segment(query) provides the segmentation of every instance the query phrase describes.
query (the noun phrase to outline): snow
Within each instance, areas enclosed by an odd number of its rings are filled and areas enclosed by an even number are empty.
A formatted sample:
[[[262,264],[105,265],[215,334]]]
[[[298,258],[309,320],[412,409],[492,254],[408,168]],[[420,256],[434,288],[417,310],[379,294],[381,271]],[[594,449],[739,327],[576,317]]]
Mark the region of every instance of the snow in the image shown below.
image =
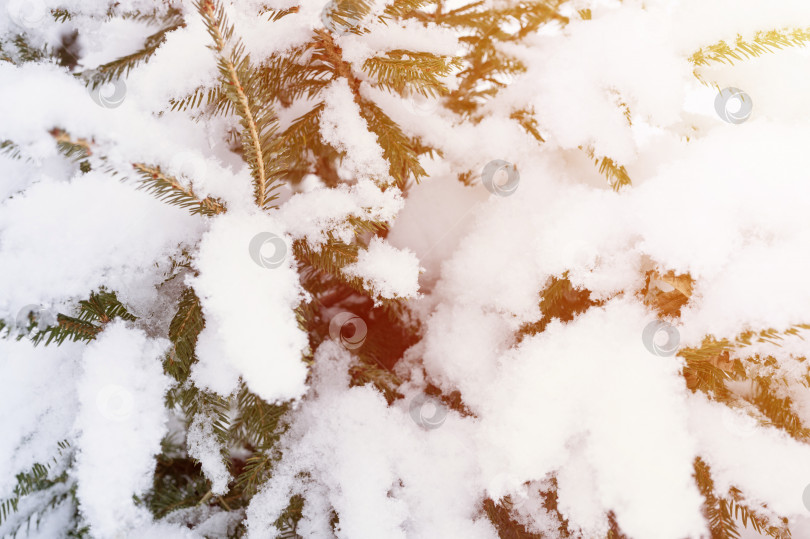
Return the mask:
[[[298,326],[294,310],[303,297],[295,270],[290,241],[275,218],[265,214],[239,215],[235,211],[216,217],[201,243],[196,263],[200,274],[190,280],[201,301],[207,325],[200,335],[197,347],[199,362],[194,365],[192,377],[197,385],[226,396],[237,389],[240,375],[250,389],[268,402],[297,398],[305,391],[306,368],[300,357],[307,346],[307,336]],[[261,234],[261,243],[253,242]]]
[[[374,237],[367,250],[362,250],[359,254],[357,262],[344,267],[342,271],[345,275],[362,279],[368,289],[378,297],[387,299],[402,298],[415,298],[418,293],[419,262],[415,255],[409,250],[399,250],[378,237]]]
[[[558,525],[539,494],[556,484],[559,511],[575,536],[604,537],[610,513],[624,534],[635,539],[701,537],[708,533],[692,468],[698,455],[710,466],[718,494],[738,487],[751,507],[790,518],[796,538],[810,528],[804,496],[810,477],[810,448],[776,428],[759,425],[752,406],[730,408],[686,388],[683,358],[650,346],[650,333],[663,329],[682,348],[771,328],[779,333],[810,322],[810,185],[806,174],[810,89],[806,48],[786,49],[729,66],[718,64],[695,69],[688,59],[699,48],[768,30],[810,27],[810,5],[804,0],[715,0],[576,1],[564,6],[570,23],[550,25],[499,48],[527,66],[471,117],[454,114],[442,99],[422,99],[376,89],[360,68],[367,58],[402,48],[448,55],[464,53],[460,32],[411,19],[401,25],[374,21],[390,2],[374,1],[366,34],[333,33],[345,61],[358,73],[358,89],[339,76],[319,93],[278,110],[283,126],[323,101],[318,135],[341,154],[336,188],[312,172],[298,185],[285,185],[275,210],[254,208],[251,172],[227,140],[238,119],[170,110],[169,101],[217,84],[217,65],[207,32],[191,2],[178,2],[187,25],[169,34],[154,56],[112,87],[90,93],[75,75],[52,62],[14,64],[0,60],[0,141],[14,140],[24,159],[0,155],[0,316],[13,322],[24,307],[75,315],[76,302],[101,289],[113,290],[138,320],[106,322],[93,342],[34,347],[28,340],[0,339],[0,501],[12,496],[17,474],[45,462],[75,485],[81,520],[95,537],[195,537],[228,535],[244,519],[250,537],[268,537],[294,494],[304,497],[301,537],[495,538],[499,534],[482,509],[485,498],[505,504],[528,530],[553,536]],[[268,404],[290,402],[272,473],[243,512],[205,504],[174,511],[158,522],[134,497],[147,496],[170,415],[163,400],[173,381],[162,369],[169,321],[183,286],[195,289],[205,320],[188,383],[226,398],[245,386]],[[22,32],[36,45],[56,45],[64,31],[79,29],[83,71],[135,50],[156,28],[146,22],[107,16],[107,3],[74,0],[0,1],[1,39]],[[323,24],[324,0],[304,1],[299,10],[274,23],[259,10],[293,8],[295,1],[228,2],[227,10],[254,63],[303,45]],[[385,323],[355,310],[403,299],[415,340],[393,367],[402,397],[391,402],[372,384],[353,385],[349,375]],[[340,271],[367,289],[337,305],[323,305],[305,291],[296,242],[320,253],[333,240],[361,245],[357,260]],[[419,161],[428,174],[420,183],[395,187],[378,139],[361,113],[360,100],[372,100],[409,135],[437,150]],[[803,382],[810,350],[805,333],[731,350],[732,358],[772,356],[799,418],[810,424],[810,398]],[[253,448],[223,446],[216,437],[210,415],[197,414],[183,433],[189,456],[199,462],[214,497],[227,495],[233,479],[227,457],[248,454]],[[132,163],[157,165],[198,194],[223,200],[228,212],[211,217],[191,215],[138,189]],[[553,279],[565,276],[599,303],[567,323],[554,319],[538,334],[519,333],[542,318],[539,296]],[[646,275],[651,271],[691,275],[695,287],[679,318],[662,320],[641,298]],[[93,142],[90,173],[61,157],[49,132],[56,128]],[[720,88],[739,88],[752,99],[753,110],[742,122],[726,122],[714,108]],[[614,193],[587,153],[625,165],[634,185]],[[62,503],[29,536],[57,536],[73,524],[72,503]],[[509,163],[519,174],[506,192],[493,187],[489,173]],[[510,115],[531,110],[546,143],[540,144]],[[320,317],[309,327],[300,326],[301,303],[314,299]],[[385,223],[391,231],[377,235],[354,231],[357,220]],[[120,1],[115,13],[155,7],[154,1]],[[56,24],[47,12],[56,7],[76,12],[69,22]],[[350,322],[360,334],[346,341],[339,329]],[[22,499],[21,509],[47,501],[38,494]],[[728,386],[744,395],[752,389],[740,382]],[[591,8],[592,19],[582,21],[576,9]],[[461,80],[456,72],[446,82],[456,90]]]
[[[200,462],[205,475],[212,483],[212,492],[217,495],[221,495],[227,493],[231,476],[222,458],[222,449],[216,440],[211,419],[206,417],[202,414],[198,414],[189,429],[186,442],[191,456]]]
[[[320,131],[324,141],[346,154],[342,164],[352,177],[372,179],[387,184],[390,180],[388,173],[389,166],[383,158],[382,148],[377,144],[377,136],[369,131],[366,122],[360,114],[360,109],[346,79],[339,79],[323,92],[326,105],[321,116]]]
[[[149,339],[141,330],[128,328],[124,323],[117,322],[105,330],[99,338],[88,346],[82,358],[83,370],[78,386],[79,410],[75,425],[78,441],[75,474],[78,486],[77,493],[83,513],[96,535],[112,537],[151,520],[147,510],[134,504],[133,496],[142,494],[151,487],[156,455],[161,451],[161,440],[166,432],[167,415],[162,400],[172,381],[162,371],[162,359],[168,345],[167,341]]]

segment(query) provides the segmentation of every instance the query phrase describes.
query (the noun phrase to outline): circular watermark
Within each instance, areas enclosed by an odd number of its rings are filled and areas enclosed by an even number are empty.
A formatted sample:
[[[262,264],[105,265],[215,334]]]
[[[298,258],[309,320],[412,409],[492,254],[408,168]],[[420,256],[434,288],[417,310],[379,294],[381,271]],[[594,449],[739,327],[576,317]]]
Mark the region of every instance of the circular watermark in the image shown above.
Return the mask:
[[[417,425],[429,430],[435,429],[441,426],[447,417],[448,411],[442,402],[436,397],[421,394],[412,399],[409,408],[410,416]]]
[[[363,345],[367,334],[367,326],[365,322],[361,317],[349,312],[343,312],[336,315],[330,320],[329,329],[329,334],[333,341],[338,342],[347,349],[352,350],[359,348]]]
[[[31,29],[40,26],[45,20],[49,14],[49,10],[41,0],[10,0],[6,6],[6,10],[11,20],[18,26]]]
[[[128,419],[132,416],[134,409],[134,398],[130,390],[120,385],[114,384],[104,386],[98,393],[96,400],[96,404],[102,416],[111,421],[124,421]]]
[[[740,124],[744,122],[751,116],[753,108],[753,102],[750,96],[742,90],[732,87],[728,87],[721,90],[715,98],[715,110],[722,120],[734,124]]]
[[[505,197],[514,193],[518,186],[520,179],[519,173],[515,165],[509,162],[502,160],[493,160],[486,165],[482,172],[482,182],[488,191],[498,196]],[[501,171],[505,171],[505,181],[502,174],[500,180],[496,178],[496,174]]]
[[[119,107],[124,101],[127,91],[125,82],[118,78],[117,80],[88,87],[88,91],[91,97],[96,104],[104,108],[113,109]]]
[[[283,238],[271,232],[261,232],[253,237],[249,244],[249,252],[250,256],[255,263],[263,268],[272,269],[282,266],[286,258],[287,252],[287,245]],[[271,253],[266,252],[270,247]]]
[[[434,115],[439,108],[440,102],[438,98],[430,98],[416,92],[414,92],[405,99],[404,103],[406,108],[412,115],[425,117]]]
[[[680,335],[678,330],[670,324],[662,320],[654,320],[645,327],[642,334],[642,342],[649,352],[655,355],[663,357],[673,356],[677,351],[680,340]],[[664,338],[666,342],[661,342]]]
[[[361,23],[361,18],[344,17],[340,15],[340,1],[332,0],[326,4],[321,12],[321,20],[325,27],[332,33],[340,35],[347,35]]]
[[[198,181],[202,181],[206,178],[208,170],[207,160],[201,154],[190,151],[184,151],[174,155],[169,164],[169,169],[176,177],[183,176],[190,179]]]
[[[806,510],[810,511],[810,484],[808,484],[805,488],[802,495],[802,499],[804,506],[808,509]]]
[[[725,428],[732,433],[744,437],[750,437],[755,433],[759,425],[757,419],[741,410],[733,409],[728,407],[724,407],[721,416],[722,421]]]
[[[55,325],[57,322],[57,316],[52,310],[42,305],[30,304],[20,309],[14,319],[13,324],[13,328],[18,332],[22,333],[26,332],[30,329],[37,328],[42,329],[46,327]]]

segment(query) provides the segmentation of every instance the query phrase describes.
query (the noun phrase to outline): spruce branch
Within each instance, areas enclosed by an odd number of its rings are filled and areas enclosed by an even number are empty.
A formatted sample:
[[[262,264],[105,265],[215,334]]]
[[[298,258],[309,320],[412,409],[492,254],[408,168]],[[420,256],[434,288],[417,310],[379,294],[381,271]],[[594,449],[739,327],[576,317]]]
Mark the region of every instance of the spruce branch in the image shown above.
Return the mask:
[[[198,337],[205,325],[201,303],[193,289],[189,287],[184,290],[179,300],[176,314],[169,325],[169,339],[173,344],[164,361],[164,370],[181,383],[185,381],[190,373],[191,366],[196,361],[195,348]]]
[[[614,191],[618,192],[624,187],[632,186],[632,182],[624,166],[618,164],[613,160],[607,157],[603,157],[599,158],[595,156],[595,152],[593,148],[589,147],[584,149],[588,155],[595,163],[598,167],[600,174],[604,175],[607,179],[609,184]]]
[[[180,11],[172,9],[163,22],[165,26],[145,39],[142,48],[132,53],[121,57],[81,74],[93,88],[128,75],[131,70],[148,61],[165,41],[168,34],[186,26]]]
[[[211,216],[226,212],[226,208],[219,200],[209,196],[201,200],[195,194],[192,187],[187,187],[181,184],[177,179],[162,172],[159,166],[151,166],[141,163],[134,163],[133,167],[141,177],[141,187],[163,201],[182,208],[188,208],[192,214],[199,214]]]
[[[251,70],[250,59],[245,53],[243,44],[237,39],[231,44],[233,33],[233,26],[228,22],[224,6],[213,0],[196,0],[195,5],[202,16],[214,43],[211,47],[217,55],[223,86],[223,91],[238,113],[243,129],[243,149],[254,179],[254,196],[257,207],[264,209],[268,201],[268,181],[266,169],[266,160],[270,157],[264,153],[274,134],[275,124],[272,110],[267,104],[262,111],[257,109],[246,93]]]
[[[746,60],[789,47],[803,47],[810,41],[810,28],[803,29],[792,29],[774,30],[757,32],[751,40],[745,40],[740,34],[731,46],[723,40],[716,43],[700,49],[689,57],[689,61],[696,66],[708,66],[714,63],[720,63],[732,65],[736,62]]]

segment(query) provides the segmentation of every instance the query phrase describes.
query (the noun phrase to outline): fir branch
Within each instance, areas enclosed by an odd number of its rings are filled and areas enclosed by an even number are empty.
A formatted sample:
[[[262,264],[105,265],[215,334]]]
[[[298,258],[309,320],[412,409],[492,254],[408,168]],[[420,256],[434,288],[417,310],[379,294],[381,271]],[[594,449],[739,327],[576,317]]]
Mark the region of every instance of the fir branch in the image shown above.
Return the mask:
[[[209,483],[205,478],[199,464],[189,457],[180,455],[174,456],[167,451],[163,451],[158,455],[157,464],[153,478],[153,486],[149,493],[144,497],[143,502],[149,509],[157,520],[162,518],[173,511],[198,505],[205,495],[210,490]]]
[[[63,344],[67,340],[75,342],[81,341],[88,342],[94,339],[101,332],[102,328],[89,322],[59,314],[57,317],[57,325],[47,327],[41,331],[37,331],[30,340],[36,345],[44,342],[46,346],[52,343],[59,345]]]
[[[460,59],[438,56],[430,53],[418,52],[396,49],[387,52],[386,56],[378,56],[367,59],[362,66],[365,72],[376,79],[376,85],[382,89],[391,90],[401,93],[408,87],[427,97],[436,97],[446,94],[448,90],[440,78],[448,75],[456,68],[460,67]]]
[[[141,163],[134,163],[133,168],[140,174],[142,188],[154,195],[160,200],[179,207],[190,209],[190,213],[211,216],[226,212],[226,208],[219,200],[209,196],[201,200],[195,195],[192,187],[185,187],[175,178],[162,172],[160,167],[151,166]]]
[[[395,0],[386,6],[382,20],[406,18],[415,14],[416,11],[431,4],[431,0]]]
[[[579,289],[575,288],[565,273],[560,277],[552,277],[545,289],[541,292],[539,305],[543,317],[537,322],[526,324],[519,329],[517,336],[519,341],[528,336],[543,332],[548,324],[554,319],[558,319],[564,322],[570,322],[578,315],[601,303],[590,299],[590,291],[586,289]]]
[[[13,514],[18,512],[20,499],[32,494],[52,490],[52,496],[43,504],[29,510],[27,516],[24,515],[10,531],[15,535],[24,523],[30,522],[33,517],[37,515],[37,525],[46,507],[54,507],[71,494],[67,485],[69,478],[67,470],[54,477],[49,477],[54,465],[59,463],[59,458],[63,456],[69,456],[70,444],[66,439],[57,443],[57,451],[50,463],[35,463],[29,471],[22,472],[16,475],[16,484],[10,497],[4,500],[0,500],[0,525],[7,523]]]
[[[405,135],[396,123],[389,117],[375,103],[361,98],[361,114],[366,121],[370,130],[377,135],[378,143],[383,151],[383,156],[389,164],[389,173],[396,181],[401,190],[405,189],[408,181],[412,178],[417,182],[427,174],[419,162],[420,149],[414,141]]]
[[[217,104],[213,112],[215,114],[221,112],[225,114],[229,113],[231,104],[222,92],[220,88],[207,88],[203,86],[197,88],[190,94],[185,97],[177,99],[172,97],[169,101],[170,110],[183,112],[198,108],[204,103],[208,106],[213,104]]]
[[[694,463],[694,477],[699,490],[704,499],[703,512],[709,524],[712,539],[739,539],[739,533],[730,506],[726,500],[716,495],[714,484],[709,467],[699,456]]]
[[[708,66],[714,63],[721,63],[731,65],[738,61],[746,60],[789,47],[803,47],[810,41],[810,28],[804,29],[788,29],[757,32],[752,40],[746,41],[740,34],[732,46],[723,41],[702,48],[689,57],[689,61],[696,66]]]
[[[275,118],[269,101],[262,107],[252,103],[246,91],[251,85],[251,73],[253,69],[241,41],[237,40],[229,45],[233,35],[233,28],[227,20],[224,7],[213,0],[196,0],[195,5],[202,16],[214,43],[211,47],[217,55],[224,92],[239,116],[243,131],[243,150],[254,180],[254,196],[256,204],[259,208],[266,208],[276,197],[270,194],[274,188],[268,183],[267,162],[271,157],[275,127]]]
[[[281,433],[279,429],[281,417],[287,412],[289,406],[285,403],[279,404],[269,404],[243,386],[237,395],[234,403],[238,413],[231,423],[230,432],[230,439],[255,447],[264,448],[271,447],[277,440]]]
[[[333,27],[345,29],[345,31],[360,35],[364,31],[359,27],[359,23],[370,13],[374,5],[372,1],[368,0],[334,0],[330,7],[327,14],[332,21]]]
[[[86,139],[75,139],[66,132],[55,127],[50,133],[55,140],[60,151],[66,157],[77,162],[89,158],[93,153],[91,148],[92,142]]]
[[[624,166],[619,164],[607,157],[596,158],[594,148],[585,148],[586,152],[599,168],[599,173],[605,176],[609,184],[614,191],[618,192],[624,187],[632,186],[632,182]]]
[[[131,70],[148,61],[156,51],[164,42],[168,34],[186,26],[179,11],[172,10],[168,18],[165,22],[165,26],[153,34],[145,38],[143,47],[137,51],[95,68],[82,74],[94,88],[102,84],[127,76]]]
[[[6,155],[12,159],[19,160],[24,158],[21,148],[17,144],[10,140],[0,141],[0,155]]]
[[[60,346],[67,340],[88,342],[94,339],[103,329],[106,324],[118,318],[130,321],[136,320],[117,299],[115,294],[103,290],[91,293],[90,298],[79,302],[79,310],[76,318],[59,313],[56,317],[56,325],[48,326],[42,329],[38,328],[39,320],[29,313],[29,325],[24,329],[16,333],[18,339],[28,336],[34,345],[55,343]],[[0,325],[0,332],[8,328],[3,321]],[[15,334],[9,329],[7,336]]]
[[[341,273],[341,269],[357,261],[358,247],[352,244],[347,244],[334,239],[329,241],[318,250],[314,249],[304,240],[298,240],[293,243],[293,253],[300,265],[308,266],[314,270],[339,278],[356,291],[365,295],[367,291],[362,280],[354,277],[348,278]]]
[[[545,141],[538,129],[538,122],[534,117],[533,112],[526,110],[517,110],[510,113],[510,118],[517,121],[524,129],[528,133],[539,143],[544,143]]]
[[[196,360],[195,350],[198,337],[205,325],[201,303],[193,289],[189,287],[184,290],[178,303],[177,311],[170,324],[169,331],[169,338],[172,343],[172,348],[167,355],[164,361],[164,370],[181,383],[185,381],[190,373],[191,366]]]
[[[42,48],[37,48],[29,44],[26,36],[18,35],[13,38],[12,42],[17,50],[16,56],[20,63],[37,62],[42,60],[50,55],[49,49],[45,46]]]
[[[792,401],[790,397],[778,397],[774,392],[769,379],[762,377],[756,377],[754,381],[754,393],[750,400],[770,421],[772,425],[784,431],[794,438],[800,441],[810,441],[810,429],[805,428],[798,414],[792,410]]]

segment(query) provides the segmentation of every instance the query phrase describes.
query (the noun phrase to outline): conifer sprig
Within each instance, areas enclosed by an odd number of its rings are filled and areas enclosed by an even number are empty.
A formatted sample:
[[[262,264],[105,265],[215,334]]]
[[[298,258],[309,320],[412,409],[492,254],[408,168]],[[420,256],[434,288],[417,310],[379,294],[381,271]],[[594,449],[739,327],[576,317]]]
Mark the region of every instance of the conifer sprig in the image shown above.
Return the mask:
[[[242,129],[242,143],[245,157],[250,167],[254,182],[254,201],[259,208],[266,209],[278,196],[271,193],[275,188],[269,176],[270,160],[278,154],[278,145],[275,139],[277,123],[272,106],[272,99],[258,100],[252,96],[262,95],[256,79],[252,74],[254,69],[241,41],[233,38],[234,28],[228,21],[224,6],[213,0],[197,0],[195,4],[205,23],[213,42],[212,49],[217,55],[223,92],[239,116]]]
[[[182,185],[179,180],[162,172],[160,167],[152,166],[141,163],[134,163],[133,168],[140,174],[142,188],[154,195],[160,200],[179,207],[190,209],[191,214],[199,214],[210,216],[226,212],[226,208],[219,200],[211,197],[200,199],[194,192],[192,187]]]
[[[180,11],[171,8],[168,13],[160,18],[155,15],[148,18],[142,16],[139,20],[147,20],[151,22],[161,22],[164,26],[156,32],[145,38],[143,47],[135,52],[118,58],[81,74],[93,87],[127,76],[131,70],[148,61],[157,50],[165,41],[168,34],[186,26]]]
[[[759,32],[754,35],[753,39],[747,40],[738,34],[736,41],[731,45],[723,40],[703,48],[694,53],[688,60],[696,66],[708,66],[714,63],[721,63],[731,65],[737,62],[756,57],[789,47],[803,47],[810,41],[810,28],[774,30]]]

